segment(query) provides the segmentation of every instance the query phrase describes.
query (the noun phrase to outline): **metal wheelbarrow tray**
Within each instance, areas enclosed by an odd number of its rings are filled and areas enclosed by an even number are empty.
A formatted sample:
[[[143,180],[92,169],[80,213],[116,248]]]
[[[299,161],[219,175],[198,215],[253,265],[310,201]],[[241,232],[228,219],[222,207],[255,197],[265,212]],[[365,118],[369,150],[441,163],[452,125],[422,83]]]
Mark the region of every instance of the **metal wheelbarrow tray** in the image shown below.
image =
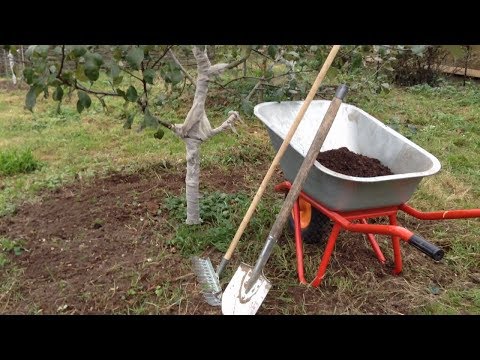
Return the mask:
[[[303,187],[303,191],[330,209],[336,211],[349,211],[399,205],[408,201],[423,178],[437,173],[442,168],[437,158],[361,109],[345,103],[340,107],[335,121],[322,147],[321,152],[346,146],[351,151],[377,159],[390,168],[394,175],[365,178],[349,176],[330,170],[316,161]],[[308,109],[280,163],[286,179],[292,182],[312,142],[317,129],[328,108],[330,101],[324,100],[314,100]],[[255,115],[266,125],[272,143],[277,152],[302,103],[301,101],[290,102],[270,102],[258,104],[254,109]]]

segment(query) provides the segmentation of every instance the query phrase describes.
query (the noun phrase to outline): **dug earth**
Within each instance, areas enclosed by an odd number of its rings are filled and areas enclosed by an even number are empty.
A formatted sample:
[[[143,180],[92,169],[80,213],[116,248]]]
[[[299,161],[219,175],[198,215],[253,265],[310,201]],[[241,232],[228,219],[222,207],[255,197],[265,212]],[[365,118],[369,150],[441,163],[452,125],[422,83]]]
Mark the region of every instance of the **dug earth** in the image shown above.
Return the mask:
[[[346,147],[342,147],[337,149],[320,152],[317,159],[322,165],[332,170],[342,174],[358,177],[373,177],[378,176],[393,175],[393,172],[388,167],[384,165],[377,159],[355,153],[351,151]]]

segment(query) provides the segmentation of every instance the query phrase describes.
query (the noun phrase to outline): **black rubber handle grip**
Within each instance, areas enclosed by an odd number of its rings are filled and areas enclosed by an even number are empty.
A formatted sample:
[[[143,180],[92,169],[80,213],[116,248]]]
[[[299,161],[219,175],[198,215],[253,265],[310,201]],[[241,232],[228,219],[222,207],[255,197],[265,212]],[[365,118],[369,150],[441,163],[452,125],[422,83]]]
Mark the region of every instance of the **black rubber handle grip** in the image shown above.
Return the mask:
[[[426,240],[420,236],[415,234],[409,239],[408,243],[422,252],[429,256],[436,261],[438,261],[442,259],[444,255],[444,251],[438,247],[431,243]]]

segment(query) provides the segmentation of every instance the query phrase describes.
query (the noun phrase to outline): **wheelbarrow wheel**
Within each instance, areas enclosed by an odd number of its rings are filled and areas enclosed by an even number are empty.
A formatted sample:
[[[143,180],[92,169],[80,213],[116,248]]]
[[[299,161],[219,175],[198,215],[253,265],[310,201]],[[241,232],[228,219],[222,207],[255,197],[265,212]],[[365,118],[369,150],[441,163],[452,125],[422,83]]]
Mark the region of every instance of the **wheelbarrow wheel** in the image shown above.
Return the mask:
[[[305,243],[312,244],[319,244],[327,240],[329,234],[332,228],[332,224],[329,218],[321,212],[316,209],[309,203],[301,199],[300,200],[300,221],[302,238]],[[289,218],[289,222],[290,228],[293,232],[294,230],[293,208]]]

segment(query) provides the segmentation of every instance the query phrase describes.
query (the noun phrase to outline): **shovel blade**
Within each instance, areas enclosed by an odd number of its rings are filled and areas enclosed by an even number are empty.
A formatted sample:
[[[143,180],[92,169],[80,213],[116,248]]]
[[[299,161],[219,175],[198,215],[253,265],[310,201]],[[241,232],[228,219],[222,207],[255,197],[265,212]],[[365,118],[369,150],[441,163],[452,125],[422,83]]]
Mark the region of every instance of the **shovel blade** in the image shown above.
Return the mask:
[[[262,274],[247,293],[245,290],[245,286],[251,275],[253,268],[250,266],[242,263],[237,270],[225,290],[222,297],[222,313],[225,315],[255,315],[269,291],[271,287],[270,281]]]

